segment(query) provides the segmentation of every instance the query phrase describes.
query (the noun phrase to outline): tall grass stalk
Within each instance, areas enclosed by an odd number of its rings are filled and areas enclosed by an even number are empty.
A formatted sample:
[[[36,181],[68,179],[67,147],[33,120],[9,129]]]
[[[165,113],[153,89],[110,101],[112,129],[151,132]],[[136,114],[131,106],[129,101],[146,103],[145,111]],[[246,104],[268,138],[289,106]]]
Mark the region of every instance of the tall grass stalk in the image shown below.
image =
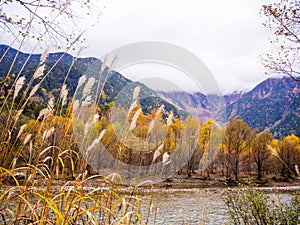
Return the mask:
[[[142,224],[141,209],[141,201],[137,196],[134,189],[128,193],[119,192],[119,187],[114,184],[114,177],[103,177],[98,175],[92,176],[88,175],[87,164],[82,155],[78,150],[72,131],[72,107],[75,101],[74,95],[67,98],[67,91],[66,82],[64,82],[58,99],[50,98],[46,107],[40,111],[37,119],[32,119],[20,125],[25,107],[35,95],[45,80],[66,54],[62,54],[51,68],[47,68],[47,61],[48,49],[42,55],[35,72],[28,78],[23,77],[20,71],[13,86],[15,90],[13,94],[9,93],[1,103],[0,112],[7,113],[8,117],[2,128],[0,142],[0,224],[127,224]],[[84,75],[79,81],[75,93],[80,86],[86,84],[84,91],[85,99],[89,96],[91,85],[96,80],[91,78],[87,81]],[[105,134],[104,128],[90,146],[86,146],[87,154],[95,145],[99,143]],[[55,110],[58,104],[67,109],[64,114]],[[25,89],[19,101],[15,102],[22,88]],[[100,72],[100,81],[105,69],[103,65]],[[102,94],[104,84],[96,90]],[[74,59],[68,71],[68,75],[76,59]],[[93,122],[100,120],[99,116],[93,118]],[[30,56],[24,61],[24,65],[28,62]],[[17,54],[12,64],[16,64]],[[38,83],[33,82],[39,78]],[[108,74],[103,80],[107,80]],[[6,107],[10,101],[10,107]],[[145,221],[149,220],[146,215]],[[27,86],[23,87],[26,81]],[[26,67],[22,65],[22,70]],[[68,47],[67,51],[72,47]]]

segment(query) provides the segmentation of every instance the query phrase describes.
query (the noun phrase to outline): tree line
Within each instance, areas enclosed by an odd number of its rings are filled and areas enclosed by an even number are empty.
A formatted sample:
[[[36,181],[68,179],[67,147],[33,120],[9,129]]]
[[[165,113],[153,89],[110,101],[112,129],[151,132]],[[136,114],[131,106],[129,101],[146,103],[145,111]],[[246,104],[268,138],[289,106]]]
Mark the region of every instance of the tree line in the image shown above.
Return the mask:
[[[262,132],[252,129],[243,121],[239,119],[230,119],[225,127],[218,127],[211,118],[201,124],[195,117],[189,116],[183,119],[174,116],[172,112],[164,112],[163,106],[159,106],[150,113],[144,114],[139,103],[129,110],[119,108],[115,110],[113,101],[106,109],[95,108],[86,110],[93,111],[90,118],[83,120],[77,118],[76,125],[76,130],[74,134],[74,103],[69,106],[63,114],[44,115],[29,121],[26,127],[18,137],[18,142],[13,149],[0,157],[2,166],[9,167],[14,159],[18,158],[18,164],[38,162],[40,153],[49,146],[53,147],[52,156],[58,156],[60,151],[70,150],[70,154],[64,158],[64,164],[56,165],[61,173],[71,175],[87,170],[92,174],[107,168],[118,168],[124,165],[130,165],[140,169],[139,173],[161,173],[165,163],[165,156],[170,157],[169,171],[174,174],[191,176],[200,176],[206,179],[216,176],[238,180],[241,175],[255,175],[259,180],[266,176],[281,177],[288,179],[297,176],[300,159],[300,138],[293,134],[279,139],[274,139],[270,131],[266,130]],[[73,166],[71,162],[76,162]]]

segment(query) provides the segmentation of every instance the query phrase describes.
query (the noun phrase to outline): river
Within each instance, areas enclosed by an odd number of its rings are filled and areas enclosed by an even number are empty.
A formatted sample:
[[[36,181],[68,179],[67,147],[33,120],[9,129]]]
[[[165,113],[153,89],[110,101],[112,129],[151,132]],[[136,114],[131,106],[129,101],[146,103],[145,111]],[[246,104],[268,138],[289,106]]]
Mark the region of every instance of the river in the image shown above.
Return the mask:
[[[225,224],[228,218],[227,209],[223,199],[225,195],[226,189],[222,188],[211,188],[199,189],[196,188],[192,189],[176,189],[158,190],[152,193],[155,202],[155,206],[150,214],[149,221],[148,219],[149,224],[189,224],[196,225],[200,224],[211,225],[218,225]],[[291,198],[291,192],[299,191],[300,187],[284,187],[280,188],[259,188],[262,190],[266,191],[268,195],[276,194],[282,202],[288,202]],[[141,214],[147,215],[149,207],[149,203],[144,203],[143,208],[146,210]]]

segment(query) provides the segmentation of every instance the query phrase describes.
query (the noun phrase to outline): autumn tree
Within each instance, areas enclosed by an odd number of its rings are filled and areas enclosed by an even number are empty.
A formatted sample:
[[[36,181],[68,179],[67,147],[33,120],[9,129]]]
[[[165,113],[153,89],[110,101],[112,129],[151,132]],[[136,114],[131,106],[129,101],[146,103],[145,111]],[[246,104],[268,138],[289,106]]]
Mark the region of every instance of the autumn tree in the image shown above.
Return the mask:
[[[199,161],[199,169],[202,171],[206,170],[206,177],[208,178],[210,177],[210,173],[213,172],[213,166],[215,162],[215,158],[218,153],[218,151],[222,142],[223,134],[222,129],[217,126],[212,119],[208,119],[207,121],[200,126],[200,132],[198,142],[198,146],[199,152],[201,157]]]
[[[291,135],[284,138],[279,141],[279,147],[278,158],[280,159],[281,163],[281,174],[282,176],[287,178],[291,178],[292,175],[296,174],[295,171],[295,166],[300,160],[300,142],[299,138],[294,135]]]
[[[240,156],[243,151],[250,147],[251,139],[251,130],[249,126],[244,122],[241,120],[237,120],[231,119],[226,127],[226,129],[224,139],[224,143],[227,149],[227,156],[228,166],[226,170],[226,178],[229,178],[230,175],[229,170],[231,168],[235,176],[235,179],[238,180],[239,168],[240,160]]]
[[[268,144],[271,140],[272,142],[272,134],[268,130],[258,134],[257,134],[252,143],[252,150],[254,161],[256,165],[256,168],[258,179],[261,179],[263,175],[267,161],[271,154],[270,153],[267,147]]]
[[[182,156],[183,161],[187,162],[187,174],[190,178],[195,169],[195,160],[194,162],[198,136],[199,138],[199,128],[200,124],[198,120],[194,117],[190,116],[188,116],[184,122],[183,125],[183,130],[181,136],[180,143],[180,147],[183,154],[183,158]]]
[[[264,59],[263,57],[263,63],[268,70],[272,73],[288,75],[293,79],[297,81],[300,81],[299,77],[300,73],[299,67],[300,59],[299,55],[300,43],[300,5],[299,1],[291,0],[281,0],[276,2],[275,2],[268,5],[264,5],[261,12],[266,18],[264,25],[272,31],[275,36],[271,40],[271,44],[273,44],[273,48],[272,52],[268,53]]]

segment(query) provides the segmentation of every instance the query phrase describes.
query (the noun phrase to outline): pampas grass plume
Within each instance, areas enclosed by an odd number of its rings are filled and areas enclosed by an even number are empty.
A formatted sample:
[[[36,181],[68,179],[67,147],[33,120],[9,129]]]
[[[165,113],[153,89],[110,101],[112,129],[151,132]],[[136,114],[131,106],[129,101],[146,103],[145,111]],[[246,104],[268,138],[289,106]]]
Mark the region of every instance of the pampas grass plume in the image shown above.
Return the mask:
[[[85,98],[88,94],[93,86],[95,82],[95,78],[91,77],[88,79],[88,81],[84,88],[83,93],[83,98]]]
[[[155,124],[155,119],[152,119],[149,125],[149,130],[148,128],[147,136],[149,136]]]
[[[32,135],[31,134],[27,134],[27,135],[24,140],[23,143],[23,145],[26,145],[31,138]]]
[[[40,84],[38,84],[34,86],[31,91],[29,95],[29,99],[30,98],[36,93],[40,86]]]
[[[41,110],[38,116],[37,120],[38,120],[43,117],[46,119],[48,117],[52,111],[52,110],[48,108],[45,108]]]
[[[87,78],[86,79],[86,75],[82,75],[79,79],[78,81],[77,88],[75,89],[79,89],[85,82]]]
[[[98,138],[94,140],[90,146],[88,146],[86,153],[87,154],[100,142],[104,135],[106,131],[105,129],[103,130],[102,130]]]
[[[79,104],[79,100],[75,100],[73,107],[73,111],[75,111],[79,108],[80,102]]]
[[[46,140],[54,133],[55,129],[56,128],[52,127],[48,130],[44,131],[42,139],[43,141]]]
[[[133,95],[133,100],[137,100],[140,92],[140,86],[138,86],[134,88]]]
[[[37,70],[35,72],[33,76],[33,79],[36,79],[43,75],[44,70],[45,68],[45,64],[44,64],[40,66],[39,66]]]
[[[174,115],[172,111],[171,112],[168,117],[167,120],[167,126],[169,127],[172,123],[172,122]]]
[[[20,129],[17,135],[17,140],[23,132],[27,125],[28,124],[23,124],[20,128]]]
[[[133,102],[130,107],[128,111],[127,118],[129,118],[131,111],[138,106],[137,100],[133,101]]]
[[[61,94],[62,102],[62,107],[67,103],[67,99],[68,93],[67,85],[65,83],[62,88]]]
[[[152,162],[153,162],[161,155],[163,147],[164,147],[164,144],[161,144],[156,150],[154,153]]]
[[[140,107],[135,113],[131,122],[129,130],[131,131],[136,128],[136,124],[137,120],[138,119],[140,114],[141,114],[142,110]]]
[[[299,165],[295,165],[295,169],[297,176],[300,176],[300,172],[298,166]]]
[[[13,94],[13,99],[15,99],[18,95],[19,92],[22,88],[24,84],[25,78],[24,76],[23,76],[19,78],[16,83],[15,87],[14,96]]]
[[[278,158],[280,157],[278,153],[272,146],[268,145],[267,144],[267,148],[271,151],[271,154]]]
[[[48,56],[48,54],[49,46],[43,53],[40,58],[40,64],[43,64],[47,58]]]

